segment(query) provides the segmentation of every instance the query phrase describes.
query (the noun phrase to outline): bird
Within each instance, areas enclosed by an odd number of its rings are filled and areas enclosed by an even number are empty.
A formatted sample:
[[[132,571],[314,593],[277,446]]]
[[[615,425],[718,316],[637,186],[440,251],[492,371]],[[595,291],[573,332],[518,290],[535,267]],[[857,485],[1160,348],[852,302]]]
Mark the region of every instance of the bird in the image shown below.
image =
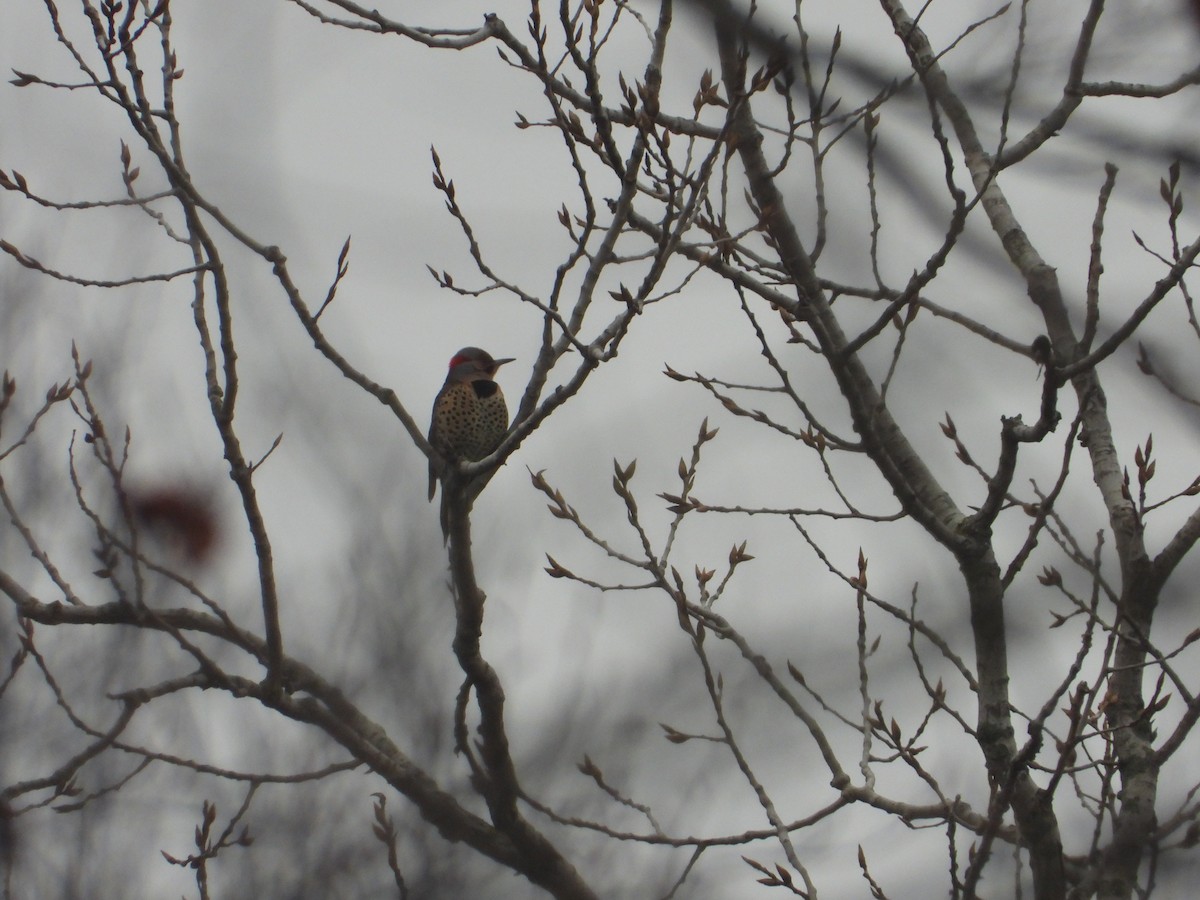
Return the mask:
[[[496,359],[478,347],[464,347],[451,357],[447,377],[434,402],[428,439],[433,448],[448,462],[462,460],[477,461],[490,455],[499,445],[508,429],[508,412],[501,387],[494,379],[499,367],[514,360],[510,358]],[[441,468],[431,457],[429,468],[429,501],[434,499]],[[449,530],[444,492],[441,516],[444,536]]]

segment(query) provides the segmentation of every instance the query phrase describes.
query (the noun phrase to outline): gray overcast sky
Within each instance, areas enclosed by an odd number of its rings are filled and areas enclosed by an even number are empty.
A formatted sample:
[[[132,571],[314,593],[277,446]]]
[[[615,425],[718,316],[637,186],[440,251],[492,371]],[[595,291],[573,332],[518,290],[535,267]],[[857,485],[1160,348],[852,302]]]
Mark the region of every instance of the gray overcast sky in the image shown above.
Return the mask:
[[[286,2],[175,3],[176,45],[185,74],[178,93],[189,167],[202,191],[252,236],[284,248],[298,284],[314,299],[323,296],[344,239],[353,236],[350,273],[323,322],[338,347],[369,375],[393,387],[422,425],[453,350],[470,343],[518,360],[500,378],[509,396],[518,397],[540,335],[537,311],[494,293],[470,301],[437,289],[425,265],[475,285],[461,234],[430,182],[430,145],[436,148],[491,262],[504,277],[544,295],[567,247],[556,211],[574,203],[572,174],[551,129],[514,129],[516,113],[544,119],[544,103],[531,79],[499,63],[489,47],[456,54],[320,25]],[[629,790],[662,802],[690,791],[711,791],[711,819],[691,818],[688,829],[704,831],[762,821],[743,785],[713,778],[706,757],[659,745],[655,721],[701,731],[707,719],[687,720],[697,697],[682,688],[660,707],[638,704],[647,683],[670,675],[673,610],[643,594],[597,594],[543,576],[544,551],[585,573],[597,562],[530,488],[526,468],[541,471],[624,544],[623,513],[608,488],[612,461],[636,459],[648,518],[661,530],[669,520],[653,494],[675,488],[674,471],[705,415],[722,429],[696,492],[711,502],[811,506],[831,503],[827,485],[791,481],[793,445],[733,421],[697,389],[662,377],[663,365],[744,382],[762,377],[761,361],[730,297],[702,282],[652,310],[609,368],[509,462],[476,505],[476,537],[488,583],[488,648],[508,680],[520,751],[533,753],[550,721],[564,732],[564,768],[599,746],[617,766],[612,734],[635,736],[679,768],[631,766]],[[243,343],[245,439],[262,454],[280,432],[285,439],[261,479],[290,610],[286,637],[297,654],[318,660],[332,641],[347,648],[380,623],[414,615],[401,605],[347,610],[346,571],[364,547],[413,559],[430,604],[442,603],[436,511],[424,501],[424,462],[397,425],[316,355],[261,262],[228,245]],[[111,415],[134,429],[132,476],[150,481],[185,471],[236,513],[206,411],[186,282],[109,293],[42,281],[0,258],[0,287],[16,300],[3,308],[2,363],[34,389],[67,376],[69,340],[115,377]],[[1068,133],[1039,163],[1005,183],[1035,241],[1051,249],[1062,280],[1081,298],[1090,228],[1105,157],[1118,155],[1123,169],[1110,213],[1105,315],[1118,322],[1159,276],[1130,232],[1164,246],[1156,183],[1167,167]],[[836,666],[853,651],[853,600],[800,540],[758,516],[730,528],[706,521],[686,535],[681,563],[719,565],[734,534],[759,557],[740,573],[735,604],[754,605],[741,627],[777,658],[801,657],[833,696],[856,687]],[[983,494],[973,474],[958,470],[937,426],[948,410],[990,461],[1001,415],[1035,415],[1040,388],[1034,364],[983,344],[955,344],[953,328],[937,326],[903,362],[892,402],[968,504]],[[20,170],[35,190],[63,200],[119,195],[119,144],[127,125],[93,95],[6,87],[0,90],[0,168]],[[56,268],[104,279],[186,265],[186,255],[135,212],[54,214],[0,195],[0,235]],[[917,583],[930,620],[952,630],[959,602],[949,560],[910,546],[915,530],[819,528],[836,565],[851,571],[860,545],[872,556],[872,577],[902,606]],[[1018,281],[985,249],[956,254],[933,293],[1023,342],[1041,330]],[[1163,454],[1159,478],[1183,487],[1193,475],[1196,416],[1169,404],[1137,375],[1127,353],[1113,359],[1114,394],[1140,410],[1120,438],[1129,451],[1152,430]],[[899,285],[940,240],[942,220],[917,189],[884,185],[884,265]],[[866,220],[861,160],[850,151],[830,163],[833,222],[829,270],[863,284]],[[40,2],[7,0],[0,14],[0,62],[50,79],[75,80],[70,59],[51,39]],[[844,28],[847,54],[888,71],[905,63],[875,3],[806,2],[805,15],[819,41]],[[1151,4],[1126,4],[1124,42],[1100,58],[1119,80],[1153,48],[1164,72],[1196,54],[1197,36],[1180,27],[1165,35]],[[1110,105],[1118,114],[1083,119],[1089,129],[1150,138],[1152,145],[1196,146],[1194,102]],[[1028,92],[1019,94],[1017,131],[1058,99],[1035,86],[1062,78],[1055,51],[1066,41],[1048,4],[1033,4]],[[702,70],[715,67],[704,21],[682,9],[667,72],[668,100],[686,115]],[[784,798],[806,805],[790,772],[813,763],[790,725],[763,725],[758,747]],[[424,24],[472,27],[494,9],[520,32],[518,4],[400,3],[390,12]],[[1013,29],[1005,25],[968,40],[948,63],[962,77],[1002,73]],[[1157,311],[1146,338],[1188,373],[1194,356],[1178,307]],[[1062,660],[1045,653],[1045,614],[1032,599],[1025,673],[1055,678]],[[919,100],[884,109],[884,139],[926,129],[925,103]],[[947,41],[988,4],[932,5],[933,35]],[[235,537],[219,577],[232,591],[252,589],[252,557]],[[898,885],[921,882],[906,850],[880,857],[878,871]],[[850,481],[875,512],[891,513],[896,502],[868,473]],[[635,27],[611,51],[640,76],[646,39]],[[938,157],[907,158],[900,156],[926,190],[939,188]],[[1030,475],[1051,473],[1062,448],[1058,441],[1029,457]],[[837,409],[836,388],[814,373],[812,404]],[[879,655],[883,678],[903,660],[904,644],[892,642]],[[851,106],[869,93],[859,79],[836,82]],[[953,790],[981,790],[977,772],[967,765]],[[770,720],[776,710],[750,699],[743,715]],[[841,846],[833,870],[861,885]],[[791,202],[811,204],[811,188],[797,175]],[[745,885],[745,872],[729,867],[729,883]],[[848,826],[830,842],[859,840]],[[877,820],[852,820],[869,834]]]

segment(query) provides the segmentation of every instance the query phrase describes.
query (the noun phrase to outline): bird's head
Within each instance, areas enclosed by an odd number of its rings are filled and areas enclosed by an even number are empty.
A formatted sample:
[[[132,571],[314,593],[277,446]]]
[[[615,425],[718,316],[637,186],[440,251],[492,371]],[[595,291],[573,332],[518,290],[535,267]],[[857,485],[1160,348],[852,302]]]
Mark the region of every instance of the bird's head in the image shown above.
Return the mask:
[[[465,347],[458,351],[450,360],[447,381],[458,382],[475,381],[481,379],[493,379],[499,367],[515,359],[511,358],[495,359],[485,351],[476,347]]]

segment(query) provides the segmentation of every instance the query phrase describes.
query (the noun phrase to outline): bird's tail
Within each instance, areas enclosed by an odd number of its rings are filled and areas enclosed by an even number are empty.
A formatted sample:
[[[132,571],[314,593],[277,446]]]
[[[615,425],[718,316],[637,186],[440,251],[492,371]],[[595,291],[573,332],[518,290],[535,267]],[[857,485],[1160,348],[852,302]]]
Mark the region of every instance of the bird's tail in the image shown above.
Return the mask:
[[[447,491],[443,489],[442,494],[440,508],[440,522],[443,535],[443,539],[444,545],[448,543],[449,525],[449,495]]]

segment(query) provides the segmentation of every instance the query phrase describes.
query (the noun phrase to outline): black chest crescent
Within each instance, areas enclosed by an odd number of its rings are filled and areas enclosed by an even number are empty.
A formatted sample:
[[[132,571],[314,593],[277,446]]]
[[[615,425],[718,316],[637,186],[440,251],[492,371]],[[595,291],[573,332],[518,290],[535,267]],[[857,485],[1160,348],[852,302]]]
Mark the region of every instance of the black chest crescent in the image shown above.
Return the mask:
[[[496,382],[489,380],[477,380],[470,383],[477,397],[481,399],[486,399],[492,397],[496,394],[498,387]]]

